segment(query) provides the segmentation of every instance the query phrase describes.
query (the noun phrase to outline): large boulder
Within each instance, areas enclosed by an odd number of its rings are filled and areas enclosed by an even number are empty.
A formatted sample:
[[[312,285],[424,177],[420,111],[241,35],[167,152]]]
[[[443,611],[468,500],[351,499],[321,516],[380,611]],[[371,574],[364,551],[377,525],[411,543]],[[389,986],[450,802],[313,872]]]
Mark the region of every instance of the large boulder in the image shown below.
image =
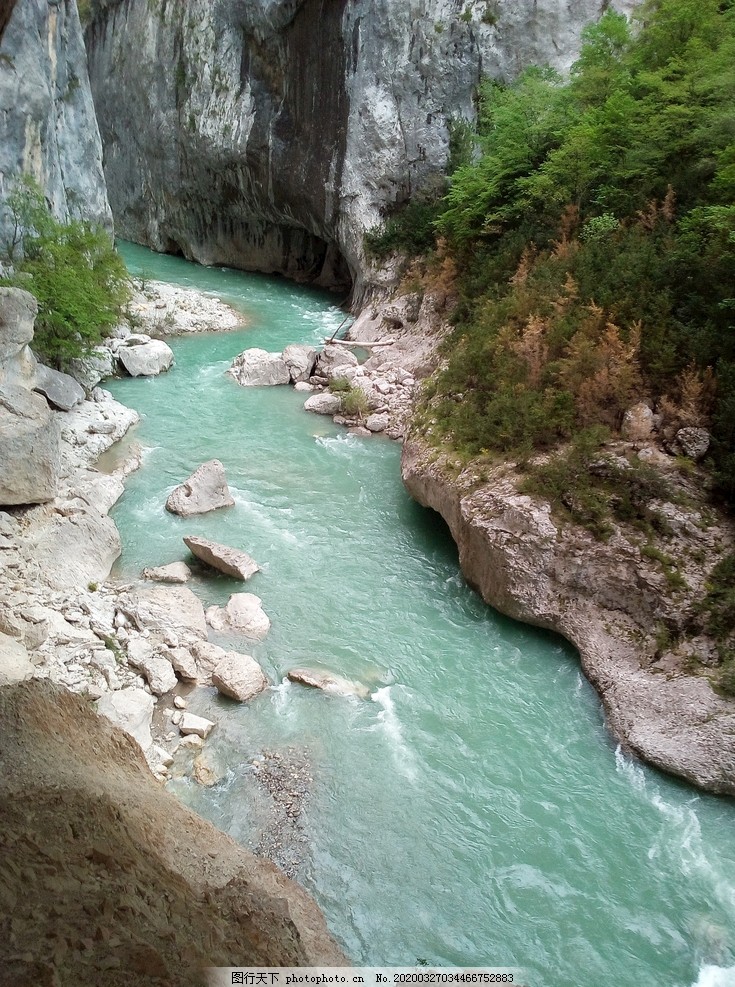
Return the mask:
[[[242,386],[255,386],[288,384],[291,379],[289,367],[285,362],[281,354],[268,352],[258,348],[252,348],[243,352],[236,357],[227,373],[231,376]]]
[[[214,630],[237,631],[248,637],[259,640],[266,636],[270,628],[270,621],[263,609],[261,599],[254,594],[246,593],[232,594],[225,608],[216,606],[208,608],[206,612],[206,620]]]
[[[173,690],[177,684],[177,678],[170,660],[158,651],[144,638],[133,638],[128,643],[127,649],[128,661],[131,666],[142,673],[153,693],[160,696]]]
[[[260,569],[257,563],[244,551],[227,546],[196,536],[187,536],[183,540],[192,553],[202,561],[218,571],[245,582]]]
[[[282,354],[282,358],[289,370],[291,383],[309,382],[308,381],[314,369],[317,356],[317,351],[307,344],[291,344],[285,348]]]
[[[0,505],[11,505],[41,503],[54,499],[57,493],[60,465],[60,427],[42,397],[14,384],[0,386]]]
[[[370,694],[368,687],[360,683],[349,680],[334,673],[319,669],[305,668],[294,668],[287,673],[288,680],[307,686],[319,689],[329,694],[348,697],[368,698]]]
[[[97,701],[97,711],[121,729],[136,741],[144,752],[149,751],[152,746],[151,724],[155,701],[151,695],[144,690],[136,687],[130,687],[106,694]]]
[[[350,350],[344,347],[332,344],[327,344],[319,355],[316,362],[315,373],[329,379],[341,375],[339,371],[348,368],[358,367],[358,360]]]
[[[267,687],[268,681],[259,664],[250,656],[233,652],[228,652],[212,673],[212,684],[224,695],[241,702],[248,701],[261,692]]]
[[[130,335],[118,351],[118,360],[130,376],[154,376],[168,370],[172,364],[174,358],[172,349],[165,342],[140,335]]]
[[[304,409],[313,413],[331,416],[338,413],[341,409],[341,400],[338,395],[325,392],[314,395],[307,399],[304,405]]]
[[[180,724],[180,732],[184,735],[195,735],[205,740],[214,728],[215,723],[205,718],[187,711],[183,715]]]
[[[140,630],[186,637],[206,638],[207,632],[203,607],[200,601],[192,591],[183,586],[152,586],[136,588],[118,600],[118,607],[133,623]]]
[[[48,367],[39,363],[36,370],[36,378],[34,390],[44,395],[51,404],[63,411],[68,411],[85,399],[85,389],[71,376]]]
[[[686,427],[680,429],[676,434],[675,442],[678,450],[682,451],[683,455],[696,461],[703,459],[709,449],[711,438],[709,433],[706,429],[697,427]]]
[[[234,506],[234,501],[229,490],[223,465],[219,460],[214,459],[203,464],[185,481],[173,490],[166,501],[166,510],[181,516],[187,516],[206,513],[224,507]]]

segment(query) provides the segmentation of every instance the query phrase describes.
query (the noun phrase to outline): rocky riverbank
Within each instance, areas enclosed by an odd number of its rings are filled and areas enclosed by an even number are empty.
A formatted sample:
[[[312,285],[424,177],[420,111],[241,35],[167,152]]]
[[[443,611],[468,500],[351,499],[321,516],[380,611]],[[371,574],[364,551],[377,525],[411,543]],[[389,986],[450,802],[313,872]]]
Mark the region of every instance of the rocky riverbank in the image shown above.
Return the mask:
[[[680,444],[667,450],[649,425],[643,438],[633,435],[610,446],[608,455],[620,462],[629,455],[658,470],[670,491],[670,499],[652,506],[665,518],[666,538],[655,544],[631,525],[616,524],[612,537],[603,542],[583,528],[555,517],[548,502],[518,492],[522,477],[513,463],[462,463],[411,435],[410,412],[418,383],[438,365],[438,345],[450,330],[447,318],[453,300],[436,280],[423,291],[396,291],[365,307],[349,331],[350,339],[383,342],[377,356],[361,365],[372,387],[376,363],[382,372],[404,367],[413,375],[409,401],[392,399],[386,434],[403,440],[402,477],[408,491],[418,502],[437,511],[446,520],[458,548],[463,574],[488,604],[510,617],[558,632],[578,648],[584,672],[601,696],[612,733],[626,748],[656,766],[713,792],[735,794],[735,700],[716,692],[716,643],[706,635],[697,616],[712,567],[735,546],[735,524],[708,500],[704,474],[691,458],[689,473],[681,473],[674,454],[684,452]],[[680,579],[674,587],[662,559],[676,558]]]
[[[97,385],[101,374],[132,334],[124,325],[80,374],[88,393],[73,379],[41,367],[31,352],[35,303],[25,291],[0,290],[0,437],[4,465],[0,519],[0,705],[5,726],[0,768],[2,843],[12,867],[3,891],[8,919],[3,930],[3,966],[14,981],[53,977],[56,983],[96,982],[103,969],[106,983],[149,983],[152,977],[183,984],[202,983],[205,965],[313,965],[345,962],[311,899],[268,864],[253,857],[186,809],[156,783],[183,769],[203,785],[218,780],[201,747],[216,724],[190,713],[182,693],[197,684],[212,684],[243,701],[268,684],[252,660],[209,642],[204,606],[188,588],[147,581],[123,586],[108,579],[121,547],[117,529],[107,514],[123,492],[124,477],[141,464],[142,451],[129,435],[112,473],[98,469],[99,457],[126,435],[139,417]],[[265,618],[251,594],[236,594],[223,612],[227,620]],[[293,857],[288,841],[299,833],[281,820],[277,846],[263,846],[263,855]],[[272,819],[293,815],[272,792]],[[49,895],[56,919],[49,933]],[[90,908],[98,917],[94,929],[89,923]],[[168,581],[171,572],[148,574]],[[185,565],[173,572],[179,582]],[[147,347],[148,335],[134,346]]]

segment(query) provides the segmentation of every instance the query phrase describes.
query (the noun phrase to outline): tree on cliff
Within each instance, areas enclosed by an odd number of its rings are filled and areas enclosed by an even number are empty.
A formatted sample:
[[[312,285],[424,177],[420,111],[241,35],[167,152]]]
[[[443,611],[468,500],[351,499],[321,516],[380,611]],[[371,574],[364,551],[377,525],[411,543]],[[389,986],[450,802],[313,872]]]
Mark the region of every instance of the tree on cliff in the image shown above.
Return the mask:
[[[104,230],[82,219],[74,219],[66,223],[59,222],[52,214],[38,185],[28,177],[19,179],[8,201],[15,229],[6,247],[6,256],[16,272],[2,283],[24,287],[37,297],[39,309],[35,327],[33,347],[44,362],[63,370],[74,359],[84,356],[107,335],[120,320],[130,295],[130,282],[125,266]]]

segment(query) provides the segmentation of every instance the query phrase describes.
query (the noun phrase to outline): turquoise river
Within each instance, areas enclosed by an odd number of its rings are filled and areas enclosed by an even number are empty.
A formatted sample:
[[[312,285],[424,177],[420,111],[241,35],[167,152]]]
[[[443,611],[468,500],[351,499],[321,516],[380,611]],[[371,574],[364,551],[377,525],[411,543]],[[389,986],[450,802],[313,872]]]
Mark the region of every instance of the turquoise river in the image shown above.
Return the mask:
[[[175,366],[160,378],[110,381],[111,392],[142,415],[135,436],[147,450],[113,514],[125,545],[116,575],[136,579],[143,567],[188,557],[181,536],[194,532],[247,550],[263,567],[246,588],[260,596],[273,625],[265,641],[240,646],[259,660],[274,685],[246,707],[230,703],[208,688],[194,693],[191,708],[218,721],[209,744],[227,768],[222,782],[210,789],[185,781],[171,783],[181,798],[247,847],[257,831],[251,762],[263,751],[299,751],[313,780],[302,820],[306,851],[299,878],[314,896],[351,961],[363,965],[488,965],[525,967],[530,987],[721,987],[735,984],[735,803],[699,792],[623,756],[606,729],[598,698],[581,674],[575,651],[559,638],[506,620],[487,607],[463,582],[454,546],[441,519],[413,503],[400,484],[400,446],[382,438],[361,439],[302,409],[305,396],[288,387],[242,388],[224,374],[235,354],[252,345],[279,352],[289,342],[321,343],[343,320],[333,298],[277,279],[201,267],[125,244],[121,247],[130,271],[215,293],[244,313],[246,329],[173,340]],[[236,506],[186,521],[163,510],[167,493],[203,461],[217,457],[224,463]],[[283,681],[295,665],[322,666],[370,686],[368,701],[333,697]],[[223,602],[243,585],[199,573],[190,584],[206,605]]]

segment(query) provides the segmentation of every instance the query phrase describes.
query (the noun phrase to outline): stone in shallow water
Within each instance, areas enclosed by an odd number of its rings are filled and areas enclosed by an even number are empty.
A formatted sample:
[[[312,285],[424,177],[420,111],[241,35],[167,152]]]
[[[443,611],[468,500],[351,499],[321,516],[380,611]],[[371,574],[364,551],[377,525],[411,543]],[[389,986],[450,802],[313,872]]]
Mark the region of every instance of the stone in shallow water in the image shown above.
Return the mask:
[[[238,701],[245,702],[262,692],[268,686],[268,681],[261,667],[255,659],[250,656],[234,652],[227,652],[224,658],[217,666],[212,674],[212,683],[222,694]]]
[[[192,553],[199,559],[217,570],[237,579],[245,581],[259,571],[259,567],[255,561],[243,551],[195,536],[186,536],[183,540]]]
[[[336,674],[318,669],[302,668],[294,668],[287,673],[287,677],[291,681],[321,690],[331,694],[343,696],[353,696],[361,698],[368,698],[370,694],[369,688],[361,683],[348,680]]]
[[[183,735],[188,735],[193,734],[204,739],[208,737],[215,725],[215,723],[203,717],[201,717],[189,712],[185,712],[182,717],[179,727],[180,731]]]
[[[173,352],[166,342],[145,337],[138,337],[131,335],[120,348],[118,352],[118,359],[126,371],[133,377],[142,376],[154,376],[168,370],[173,362]],[[148,339],[148,341],[140,342],[140,338]]]
[[[213,459],[201,465],[190,477],[171,492],[165,504],[167,511],[183,516],[188,516],[206,513],[225,507],[233,506],[234,502],[228,487],[224,467],[219,460]]]
[[[282,356],[284,362],[289,369],[291,382],[295,384],[307,382],[312,373],[316,361],[317,353],[315,349],[307,344],[291,344],[284,349]]]

